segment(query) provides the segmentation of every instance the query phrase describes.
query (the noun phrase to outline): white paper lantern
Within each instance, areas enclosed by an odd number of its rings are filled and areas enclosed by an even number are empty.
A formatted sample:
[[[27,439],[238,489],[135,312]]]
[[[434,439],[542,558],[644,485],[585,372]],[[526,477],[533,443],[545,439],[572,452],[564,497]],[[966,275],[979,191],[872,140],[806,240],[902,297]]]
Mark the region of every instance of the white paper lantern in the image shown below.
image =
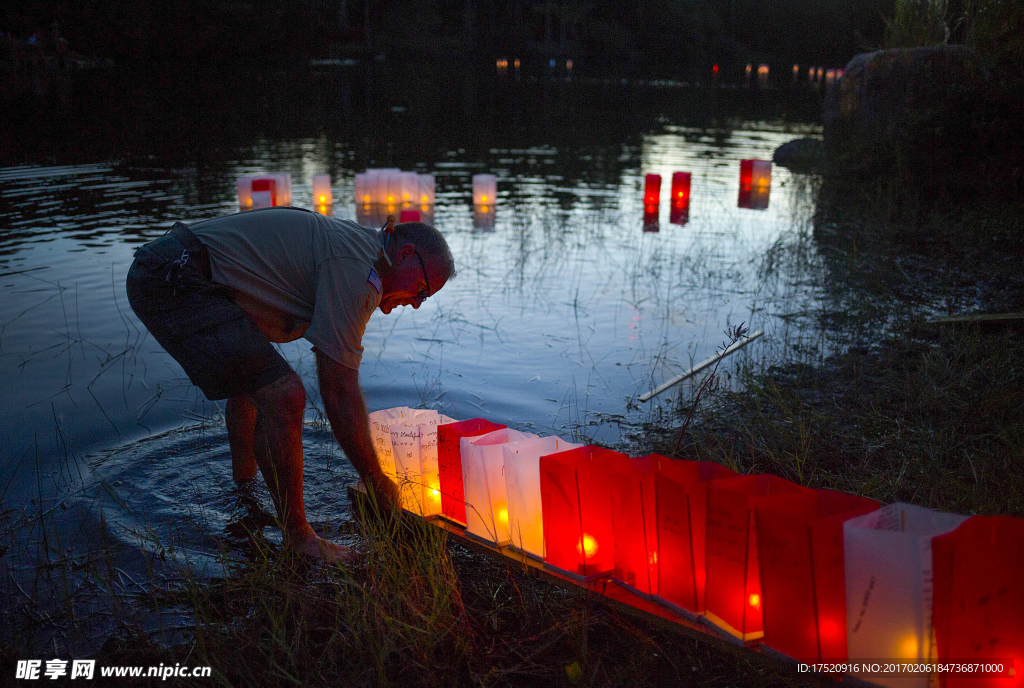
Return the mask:
[[[540,491],[540,457],[583,446],[568,442],[558,437],[541,437],[502,445],[504,474],[506,488],[510,543],[513,548],[538,559],[544,559],[544,549],[542,505]]]
[[[248,209],[252,207],[252,177],[237,177],[236,184],[237,194],[239,207],[242,209]]]
[[[401,422],[403,418],[411,415],[412,409],[408,407],[397,407],[389,409],[374,411],[368,415],[370,426],[371,440],[377,455],[378,462],[385,475],[392,480],[396,480],[396,472],[390,428],[391,422]]]
[[[432,206],[435,204],[436,192],[436,184],[434,174],[420,174],[418,177],[418,203],[422,206]],[[424,210],[421,207],[421,212]]]
[[[354,195],[357,206],[368,205],[372,203],[372,199],[367,180],[367,173],[356,173],[354,176]]]
[[[429,516],[441,513],[441,504],[439,488],[437,448],[437,425],[454,421],[432,410],[412,410],[401,418],[390,422],[389,426],[394,456],[396,479],[399,486],[402,508],[421,516]]]
[[[318,207],[323,206],[329,206],[333,204],[333,199],[330,175],[315,175],[312,177],[313,197],[314,206]]]
[[[419,189],[419,182],[417,173],[413,172],[399,172],[399,179],[400,188],[399,195],[399,201],[404,205],[411,205],[416,203]]]
[[[465,438],[460,439],[460,451],[462,463],[464,495],[466,503],[467,533],[491,544],[500,546],[510,542],[506,487],[503,473],[504,465],[503,444],[539,438],[534,434],[528,434],[505,428],[479,437]]]
[[[932,643],[932,567],[931,538],[954,530],[968,517],[940,512],[904,503],[896,503],[844,522],[844,550],[847,608],[848,653],[850,662],[867,659],[914,663],[935,661],[936,655]],[[928,674],[889,676],[867,673],[854,674],[876,684],[898,688],[911,686],[925,688],[931,683]]]
[[[496,175],[492,174],[478,174],[473,176],[472,180],[473,186],[473,206],[493,206],[496,201]]]

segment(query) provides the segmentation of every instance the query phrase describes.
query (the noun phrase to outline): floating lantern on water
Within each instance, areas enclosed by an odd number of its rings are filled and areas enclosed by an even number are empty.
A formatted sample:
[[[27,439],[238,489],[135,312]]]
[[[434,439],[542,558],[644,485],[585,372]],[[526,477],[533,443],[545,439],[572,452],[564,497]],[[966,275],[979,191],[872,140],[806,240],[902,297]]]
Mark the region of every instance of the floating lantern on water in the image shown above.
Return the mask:
[[[709,484],[707,502],[707,577],[705,617],[707,621],[743,642],[761,638],[764,634],[758,545],[754,515],[757,507],[770,505],[772,501],[799,493],[813,496],[813,492],[781,478],[771,475],[745,475],[716,481]]]
[[[770,193],[772,161],[756,159],[745,159],[740,161],[740,184],[738,202],[738,207],[758,210],[767,208]]]
[[[673,460],[661,460],[655,475],[658,557],[658,602],[692,617],[703,613],[705,608],[707,490],[709,481],[734,477],[736,473],[716,463]]]
[[[598,447],[589,446],[540,457],[540,473],[545,549],[545,565],[573,577],[586,580],[610,574],[614,567],[614,537],[611,506],[611,470],[615,462],[628,459],[625,455]]]
[[[477,174],[472,176],[473,194],[473,205],[478,207],[481,206],[493,206],[496,201],[496,175],[492,174]]]
[[[826,70],[826,84],[829,88],[834,85],[836,78],[836,70],[832,69]]]
[[[421,211],[414,209],[405,209],[400,212],[399,223],[410,222],[417,222],[421,221]]]
[[[657,174],[645,174],[644,203],[645,206],[658,206],[660,202],[661,175]]]
[[[508,59],[496,59],[496,67],[499,72],[506,70],[508,66]]]
[[[419,180],[417,172],[399,172],[400,202],[406,206],[417,202],[419,189]]]
[[[691,183],[691,173],[687,172],[675,172],[672,177],[670,215],[670,222],[676,224],[685,224],[688,220]]]
[[[816,80],[819,85],[822,81],[824,73],[824,68],[819,67],[816,71]]]
[[[809,494],[798,494],[788,499],[780,499],[756,509],[756,532],[760,558],[761,591],[763,595],[764,643],[776,650],[804,662],[841,661],[846,659],[846,602],[842,522],[876,509],[880,506],[873,500],[829,490],[817,490]]]
[[[1024,569],[1024,520],[1007,517],[971,517],[956,529],[932,540],[934,571],[933,623],[938,662],[966,662],[995,663],[1009,660],[1013,661],[1013,673],[1007,670],[1000,676],[938,674],[942,688],[993,687],[1019,688],[1024,685],[1024,591],[1021,586],[1021,573]]]
[[[519,58],[515,58],[514,61],[514,68],[518,70],[521,64],[521,62]]]
[[[932,608],[929,600],[932,580],[932,538],[950,532],[962,524],[968,517],[928,509],[904,503],[896,503],[844,522],[844,558],[846,593],[848,658],[852,661],[882,657],[897,662],[930,662],[935,659],[931,646]],[[854,675],[884,686],[917,686],[927,688],[931,677],[924,674],[894,676],[860,673]]]
[[[502,447],[508,507],[511,546],[519,551],[538,559],[544,558],[543,518],[540,482],[540,457],[580,447],[557,437],[540,437],[536,439],[506,444]]]
[[[757,73],[759,85],[762,87],[766,86],[767,84],[769,73],[769,66],[765,64],[759,64]]]
[[[422,206],[433,206],[435,203],[436,189],[435,178],[433,174],[419,174],[417,178],[418,180],[418,203]]]
[[[718,64],[714,64],[712,68],[713,80],[717,81],[719,73],[719,66]]]
[[[280,174],[239,177],[236,181],[236,186],[240,208],[244,210],[277,206],[290,206],[292,201],[291,186],[291,174]]]
[[[748,87],[751,83],[752,77],[752,65],[748,63],[745,68],[745,74]]]
[[[460,439],[460,446],[466,507],[467,533],[494,545],[505,545],[511,541],[508,506],[504,470],[504,460],[503,445],[537,439],[537,435],[524,433],[504,428],[478,437],[464,437]]]
[[[315,175],[312,177],[313,199],[315,206],[329,206],[333,204],[333,198],[331,184],[331,176],[326,175]]]
[[[571,59],[567,59],[566,62],[566,70],[570,72],[573,68],[573,62]]]
[[[467,521],[460,440],[465,437],[478,437],[505,428],[505,425],[497,424],[481,418],[440,425],[438,433],[438,462],[442,509],[441,516],[465,527]]]
[[[799,75],[800,69],[798,64],[793,64],[793,84],[797,84],[799,80]]]
[[[371,205],[372,199],[367,181],[367,173],[356,173],[354,176],[354,191],[355,201],[357,205]]]

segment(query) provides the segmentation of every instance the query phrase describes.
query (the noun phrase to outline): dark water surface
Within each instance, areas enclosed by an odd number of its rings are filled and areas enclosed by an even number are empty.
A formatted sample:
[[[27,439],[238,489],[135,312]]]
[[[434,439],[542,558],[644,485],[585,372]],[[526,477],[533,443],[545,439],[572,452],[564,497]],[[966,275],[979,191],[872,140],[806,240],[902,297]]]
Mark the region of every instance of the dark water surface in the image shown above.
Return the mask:
[[[25,558],[4,560],[15,575],[39,564],[46,519],[27,519],[41,503],[69,557],[83,556],[111,540],[137,556],[133,571],[160,556],[216,568],[218,553],[243,548],[245,528],[258,531],[270,503],[261,487],[250,498],[233,487],[221,402],[208,402],[141,326],[127,305],[123,281],[135,249],[173,224],[236,212],[234,181],[239,174],[291,172],[295,205],[310,208],[312,174],[332,174],[336,217],[355,218],[352,175],[369,167],[394,167],[436,174],[438,191],[434,219],[453,249],[460,275],[423,307],[373,315],[366,332],[361,381],[370,410],[403,405],[436,408],[458,419],[481,416],[525,430],[614,444],[651,409],[635,398],[716,351],[727,327],[742,323],[767,332],[765,347],[786,336],[792,314],[810,309],[822,296],[797,270],[781,276],[773,259],[780,245],[809,232],[814,180],[774,168],[769,207],[760,211],[737,208],[739,159],[770,156],[779,143],[818,131],[814,99],[664,84],[615,83],[581,78],[569,82],[415,67],[358,66],[320,73],[132,73],[110,70],[24,80],[2,87],[9,128],[0,149],[0,377],[2,404],[3,507]],[[312,353],[303,339],[280,348],[307,383],[306,492],[311,521],[332,534],[346,515],[344,484],[355,478],[319,415]],[[493,229],[476,228],[471,205],[471,174],[497,173],[499,196]],[[668,184],[677,169],[693,173],[689,223],[668,224]],[[643,232],[642,175],[653,172],[664,176],[659,232]],[[800,264],[816,266],[812,245]]]

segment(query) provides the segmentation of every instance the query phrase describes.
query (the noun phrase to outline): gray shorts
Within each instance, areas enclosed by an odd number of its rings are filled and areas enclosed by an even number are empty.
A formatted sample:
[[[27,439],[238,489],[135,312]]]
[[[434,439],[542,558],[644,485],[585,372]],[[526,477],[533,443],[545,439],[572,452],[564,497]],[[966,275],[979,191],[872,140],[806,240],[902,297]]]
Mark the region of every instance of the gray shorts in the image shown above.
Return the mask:
[[[182,366],[191,381],[211,400],[246,396],[290,373],[291,367],[240,307],[232,301],[226,288],[211,282],[208,252],[184,223],[176,223],[168,233],[138,249],[126,280],[128,300],[135,313],[162,347]]]

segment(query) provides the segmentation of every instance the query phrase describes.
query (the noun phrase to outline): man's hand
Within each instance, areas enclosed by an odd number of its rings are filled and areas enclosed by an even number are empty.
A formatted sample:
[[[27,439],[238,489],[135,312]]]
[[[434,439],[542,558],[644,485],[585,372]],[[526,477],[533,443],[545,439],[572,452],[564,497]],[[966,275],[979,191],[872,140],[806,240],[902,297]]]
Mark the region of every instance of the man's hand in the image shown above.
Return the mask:
[[[358,381],[358,372],[338,363],[318,350],[316,352],[320,392],[331,427],[342,449],[358,472],[368,489],[372,489],[382,511],[398,507],[398,487],[382,471],[372,444],[366,407]]]

